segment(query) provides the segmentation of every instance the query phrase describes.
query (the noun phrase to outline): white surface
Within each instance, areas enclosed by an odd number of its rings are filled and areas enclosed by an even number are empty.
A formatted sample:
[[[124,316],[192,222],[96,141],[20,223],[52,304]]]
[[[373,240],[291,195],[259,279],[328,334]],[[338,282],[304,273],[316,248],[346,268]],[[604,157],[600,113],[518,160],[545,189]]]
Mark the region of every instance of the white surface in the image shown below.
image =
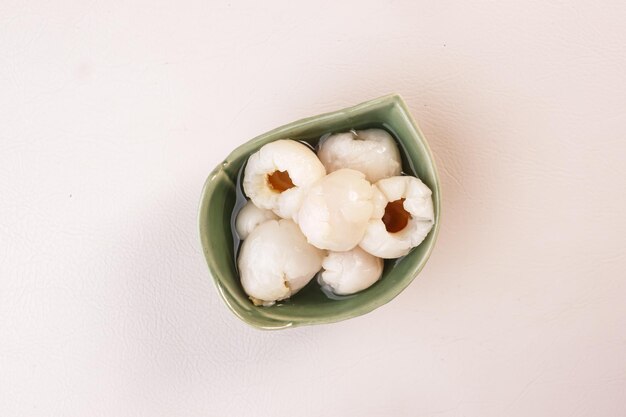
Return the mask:
[[[4,0],[0,5],[0,416],[418,416],[626,416],[626,194],[626,82],[626,8],[623,2],[447,2],[271,2],[87,1],[31,2]],[[298,118],[350,105],[394,91],[403,94],[433,147],[443,181],[443,222],[437,249],[421,276],[393,302],[366,316],[339,324],[268,333],[249,329],[222,305],[208,277],[195,229],[198,197],[207,173],[235,146],[260,133]]]

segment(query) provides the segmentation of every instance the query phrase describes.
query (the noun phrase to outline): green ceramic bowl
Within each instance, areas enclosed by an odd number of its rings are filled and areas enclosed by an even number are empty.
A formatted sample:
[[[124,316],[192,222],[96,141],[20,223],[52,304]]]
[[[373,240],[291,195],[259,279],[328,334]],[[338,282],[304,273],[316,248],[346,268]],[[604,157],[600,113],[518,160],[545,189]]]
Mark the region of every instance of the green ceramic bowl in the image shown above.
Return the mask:
[[[400,96],[389,95],[345,109],[300,120],[278,128],[255,138],[234,150],[226,159],[211,172],[205,184],[202,194],[199,215],[199,230],[204,253],[213,279],[221,296],[229,308],[244,322],[261,329],[279,329],[304,325],[330,323],[352,318],[369,312],[391,300],[407,287],[423,267],[431,253],[438,233],[440,208],[440,186],[433,158],[425,139]],[[236,267],[235,257],[237,241],[232,232],[232,214],[239,194],[237,177],[247,158],[265,144],[281,138],[314,141],[325,133],[367,128],[380,127],[391,132],[402,147],[404,173],[418,176],[433,192],[435,219],[434,227],[422,244],[402,258],[386,262],[383,277],[371,287],[357,294],[340,298],[330,298],[322,292],[315,279],[290,299],[270,307],[257,307],[252,304],[242,289]]]

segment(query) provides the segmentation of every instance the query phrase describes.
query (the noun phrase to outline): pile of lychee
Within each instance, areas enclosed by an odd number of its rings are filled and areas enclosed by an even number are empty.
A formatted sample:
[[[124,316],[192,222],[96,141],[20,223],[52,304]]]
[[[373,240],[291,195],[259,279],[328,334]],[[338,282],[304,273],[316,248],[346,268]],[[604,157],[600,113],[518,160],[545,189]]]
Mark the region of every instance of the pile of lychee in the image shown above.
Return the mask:
[[[402,174],[402,162],[398,145],[387,131],[379,128],[325,135],[321,139],[315,152],[308,146],[295,140],[283,139],[266,144],[249,157],[244,171],[243,189],[249,199],[236,216],[236,230],[242,242],[237,263],[242,287],[255,305],[269,306],[298,292],[319,272],[318,281],[324,288],[338,295],[348,295],[364,290],[379,280],[383,271],[383,259],[401,258],[424,240],[434,224],[433,206],[430,189],[417,177]]]

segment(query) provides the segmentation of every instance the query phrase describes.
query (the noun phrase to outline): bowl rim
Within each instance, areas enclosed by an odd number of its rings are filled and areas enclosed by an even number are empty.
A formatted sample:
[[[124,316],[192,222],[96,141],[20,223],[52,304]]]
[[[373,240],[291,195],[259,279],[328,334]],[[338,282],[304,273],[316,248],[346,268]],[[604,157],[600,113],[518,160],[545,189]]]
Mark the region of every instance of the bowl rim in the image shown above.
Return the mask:
[[[397,93],[393,93],[337,110],[299,119],[261,134],[235,148],[229,155],[209,173],[202,189],[198,213],[198,229],[200,241],[211,278],[222,299],[231,311],[240,319],[247,324],[255,328],[265,330],[276,330],[307,325],[333,323],[357,317],[368,313],[389,302],[399,295],[419,274],[431,256],[438,238],[441,220],[441,185],[434,157],[425,137],[401,96]],[[223,171],[232,161],[244,157],[249,153],[249,148],[262,141],[268,136],[279,135],[281,132],[304,126],[312,122],[318,123],[324,119],[336,117],[344,113],[348,114],[387,106],[398,106],[422,144],[432,167],[434,182],[432,186],[437,192],[433,194],[435,210],[434,214],[436,220],[431,231],[432,236],[431,241],[424,254],[416,264],[407,273],[411,278],[398,284],[397,290],[384,294],[357,308],[342,312],[334,316],[286,321],[265,315],[262,318],[244,315],[239,309],[235,299],[221,283],[215,260],[216,255],[209,247],[210,228],[206,218],[202,215],[206,210],[210,200],[211,191],[222,177],[232,183],[232,179]]]

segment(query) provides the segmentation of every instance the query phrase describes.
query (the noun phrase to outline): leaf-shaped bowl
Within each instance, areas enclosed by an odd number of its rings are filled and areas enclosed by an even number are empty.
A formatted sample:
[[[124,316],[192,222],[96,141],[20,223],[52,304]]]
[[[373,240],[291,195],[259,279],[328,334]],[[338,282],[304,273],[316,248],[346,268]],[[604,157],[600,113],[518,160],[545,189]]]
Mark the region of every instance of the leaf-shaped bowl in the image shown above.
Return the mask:
[[[236,149],[210,173],[202,192],[199,214],[199,230],[203,249],[209,269],[220,295],[231,311],[246,323],[261,329],[281,329],[296,326],[336,322],[365,314],[390,301],[409,285],[424,266],[432,251],[438,232],[440,220],[440,187],[433,157],[425,139],[409,112],[405,103],[399,95],[389,95],[348,108],[299,120],[258,136]],[[435,223],[427,238],[407,255],[396,260],[386,261],[383,276],[376,284],[364,291],[347,297],[328,297],[314,280],[290,299],[270,307],[254,306],[243,291],[236,266],[237,239],[233,232],[233,211],[242,194],[238,181],[238,176],[249,156],[265,144],[278,139],[288,138],[313,142],[323,134],[372,127],[384,128],[394,136],[400,145],[403,159],[403,169],[407,174],[416,175],[432,190],[435,216]]]

